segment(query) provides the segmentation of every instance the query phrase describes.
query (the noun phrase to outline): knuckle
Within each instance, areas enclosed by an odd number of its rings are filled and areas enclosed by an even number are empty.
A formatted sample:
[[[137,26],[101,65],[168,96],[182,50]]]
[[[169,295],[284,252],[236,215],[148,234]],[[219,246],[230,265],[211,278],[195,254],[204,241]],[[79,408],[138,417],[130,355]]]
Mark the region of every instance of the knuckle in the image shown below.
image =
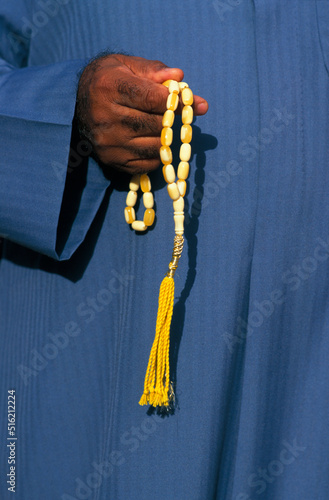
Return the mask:
[[[146,91],[145,92],[145,103],[149,112],[154,113],[157,111],[159,104],[159,96],[157,90],[152,87],[147,87]]]

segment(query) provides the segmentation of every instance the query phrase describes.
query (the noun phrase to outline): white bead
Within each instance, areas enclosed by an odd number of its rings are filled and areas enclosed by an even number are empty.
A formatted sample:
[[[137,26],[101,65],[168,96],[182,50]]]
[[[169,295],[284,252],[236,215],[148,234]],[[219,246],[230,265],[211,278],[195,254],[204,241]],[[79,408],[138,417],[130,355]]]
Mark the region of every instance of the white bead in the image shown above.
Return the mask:
[[[128,192],[126,199],[126,205],[131,207],[135,206],[137,199],[137,192],[132,190]]]
[[[133,222],[132,221],[131,227],[136,231],[145,231],[147,228],[143,221],[137,220]]]
[[[133,207],[126,207],[124,211],[125,219],[128,224],[131,224],[136,218],[135,211]]]
[[[132,191],[138,191],[140,184],[140,175],[138,174],[134,175],[133,175],[129,184],[129,189]]]
[[[185,124],[191,124],[193,121],[193,108],[189,105],[185,105],[182,110],[182,123]]]
[[[186,180],[189,174],[189,164],[190,163],[181,161],[178,166],[177,175],[178,178],[184,180]]]
[[[186,182],[185,180],[181,180],[179,179],[176,184],[177,184],[178,189],[181,196],[184,197],[186,192]]]
[[[171,164],[168,164],[163,167],[163,174],[165,181],[169,184],[175,182],[176,176],[174,168]]]
[[[176,201],[173,201],[173,206],[174,212],[184,212],[184,206],[185,204],[184,199],[181,195]]]
[[[174,122],[175,115],[174,111],[170,110],[166,110],[163,116],[162,122],[162,126],[165,127],[172,127],[172,126]]]
[[[163,164],[168,164],[172,162],[172,152],[170,147],[168,146],[161,146],[160,151],[160,157]]]
[[[180,197],[180,194],[177,186],[175,182],[168,184],[167,187],[168,193],[171,199],[175,201],[176,200]]]
[[[187,88],[189,87],[187,83],[185,82],[179,82],[179,86],[180,90],[184,90],[182,89]]]
[[[180,214],[176,215],[174,215],[175,229],[175,234],[179,235],[183,235],[184,231],[184,215]]]
[[[152,192],[147,192],[143,194],[143,203],[145,208],[148,209],[153,208],[154,204],[154,198]]]
[[[182,97],[183,104],[186,105],[192,105],[193,103],[193,94],[190,88],[184,88],[181,93]]]
[[[168,87],[169,93],[177,93],[177,95],[180,91],[179,83],[177,81],[173,80],[171,80]]]
[[[140,177],[140,186],[143,193],[152,191],[151,190],[151,182],[149,176],[146,174],[142,174]]]
[[[167,98],[166,108],[174,111],[177,109],[179,102],[179,98],[178,94],[174,93],[176,94],[169,94]]]
[[[181,161],[189,162],[191,155],[191,145],[188,143],[183,143],[180,148],[180,151],[179,156]]]

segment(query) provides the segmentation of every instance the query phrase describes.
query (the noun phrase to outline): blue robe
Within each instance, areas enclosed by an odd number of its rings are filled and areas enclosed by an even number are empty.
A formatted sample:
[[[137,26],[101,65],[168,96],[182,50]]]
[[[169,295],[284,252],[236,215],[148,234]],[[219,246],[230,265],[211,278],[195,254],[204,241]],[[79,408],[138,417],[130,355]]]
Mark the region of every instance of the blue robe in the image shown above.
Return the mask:
[[[13,498],[10,480],[15,486],[16,500],[128,500],[132,499],[217,500],[329,500],[329,306],[328,299],[329,277],[329,2],[324,0],[228,0],[207,2],[71,0],[0,0],[0,233],[4,237],[0,267],[0,499]],[[123,213],[129,178],[107,179],[96,162],[70,147],[78,74],[89,59],[103,50],[122,51],[182,68],[192,91],[208,99],[210,112],[194,121],[191,170],[186,201],[186,243],[177,274],[171,342],[171,369],[176,392],[176,407],[173,415],[162,417],[138,405],[155,327],[159,286],[171,256],[174,232],[171,205],[160,169],[150,175],[156,202],[156,225],[147,234],[136,234],[125,223]],[[15,426],[7,417],[9,392],[15,391]],[[175,157],[180,141],[175,139]]]

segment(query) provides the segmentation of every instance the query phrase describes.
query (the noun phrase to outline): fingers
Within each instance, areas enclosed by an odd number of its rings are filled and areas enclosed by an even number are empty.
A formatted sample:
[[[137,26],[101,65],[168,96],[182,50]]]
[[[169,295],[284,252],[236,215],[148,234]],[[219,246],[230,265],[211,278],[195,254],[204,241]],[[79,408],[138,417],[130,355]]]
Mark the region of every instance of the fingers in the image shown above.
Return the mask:
[[[133,75],[129,75],[129,78],[121,77],[115,80],[117,97],[116,98],[116,104],[118,104],[147,113],[158,114],[164,113],[166,109],[166,101],[168,94],[168,90],[159,83]]]
[[[118,97],[117,103],[123,106],[126,106],[132,109],[136,109],[145,113],[158,114],[163,114],[166,109],[166,103],[168,95],[168,89],[161,84],[154,83],[150,80],[142,79],[139,77],[130,77],[128,80],[123,78],[116,81]],[[200,96],[194,95],[194,102],[193,107],[195,116],[200,116],[206,114],[208,110],[208,104],[206,100]],[[183,106],[181,102],[180,103],[177,110],[177,114],[180,114]]]
[[[103,165],[133,173],[151,171],[160,165],[159,150],[161,145],[160,136],[162,128],[162,118],[167,106],[168,90],[162,83],[170,79],[181,81],[184,75],[182,70],[178,68],[169,68],[160,61],[150,61],[142,58],[119,55],[113,55],[100,59],[95,63],[91,63],[84,71],[79,83],[77,106],[77,114],[80,131],[91,141],[95,155]],[[208,102],[200,96],[194,96],[193,108],[195,116],[205,114],[208,109]],[[183,106],[181,101],[175,113],[180,114]]]
[[[153,170],[159,167],[160,161],[159,155],[160,141],[158,138],[136,138],[124,146],[112,146],[106,145],[98,147],[97,154],[101,162],[105,165],[115,166],[115,168],[122,170],[131,174],[142,173]]]
[[[194,96],[194,105],[193,103],[194,114],[197,116],[201,116],[207,113],[209,106],[207,101],[203,98],[199,96],[195,95]]]
[[[171,79],[179,81],[183,79],[184,75],[183,71],[178,68],[171,68],[166,65],[162,62],[157,60],[147,60],[143,58],[137,57],[131,57],[127,56],[117,55],[117,58],[134,74],[141,77],[152,80],[156,83],[161,83],[166,80]]]

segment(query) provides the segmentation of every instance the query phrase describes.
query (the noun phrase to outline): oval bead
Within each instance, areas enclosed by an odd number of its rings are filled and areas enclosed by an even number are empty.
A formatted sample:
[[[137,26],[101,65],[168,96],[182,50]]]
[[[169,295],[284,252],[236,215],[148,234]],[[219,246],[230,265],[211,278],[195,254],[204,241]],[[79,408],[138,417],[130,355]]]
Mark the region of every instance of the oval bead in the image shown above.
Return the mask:
[[[152,193],[151,192],[147,192],[143,194],[143,201],[144,207],[148,209],[153,208],[154,204],[154,198]]]
[[[143,221],[146,227],[147,225],[148,227],[153,225],[155,217],[155,212],[151,207],[150,209],[146,209],[144,215],[144,219]]]
[[[172,152],[170,147],[168,146],[162,146],[160,149],[160,156],[161,160],[164,165],[171,163],[172,163]]]
[[[169,93],[175,93],[179,94],[180,90],[179,83],[177,81],[173,80],[171,80],[168,87]]]
[[[190,143],[192,139],[192,129],[191,125],[187,124],[183,124],[181,128],[181,141],[184,143]]]
[[[146,174],[142,174],[140,177],[140,186],[143,193],[148,192],[151,190],[151,183],[148,175]]]
[[[179,200],[178,199],[180,196],[180,194],[176,183],[174,182],[167,185],[168,194],[173,201]]]
[[[167,80],[162,83],[162,84],[168,88],[171,81],[172,80]]]
[[[128,192],[126,199],[126,204],[128,207],[132,207],[135,206],[137,199],[137,192],[132,190]]]
[[[173,138],[173,132],[172,128],[168,127],[164,127],[161,132],[161,142],[162,146],[170,146],[172,142]],[[189,141],[185,141],[183,142],[187,142]]]
[[[186,181],[184,180],[178,180],[176,184],[177,184],[178,189],[181,196],[184,197],[186,192]]]
[[[183,107],[182,112],[182,123],[185,124],[191,124],[193,120],[193,109],[191,106],[187,105]]]
[[[182,97],[183,104],[186,105],[192,105],[193,103],[193,94],[190,88],[187,87],[183,89],[181,93]]]
[[[132,229],[136,230],[137,231],[144,231],[148,228],[147,227],[144,223],[144,221],[136,220],[131,224]]]
[[[184,90],[182,89],[187,88],[190,86],[185,82],[179,82],[179,86],[180,90]]]
[[[189,168],[189,163],[185,161],[181,161],[178,166],[177,175],[178,179],[186,180],[188,178],[189,172],[190,166]]]
[[[168,95],[166,106],[168,110],[172,110],[174,111],[177,109],[179,101],[179,97],[178,94],[174,93]]]
[[[172,126],[174,122],[175,115],[174,111],[170,110],[166,110],[163,116],[162,121],[162,126],[165,127],[172,127]]]
[[[191,145],[187,143],[183,143],[180,148],[180,149],[179,157],[181,161],[189,162],[191,155]]]
[[[179,235],[183,235],[184,231],[184,215],[180,214],[176,215],[174,215],[175,229],[175,234]]]
[[[175,182],[176,176],[174,168],[171,164],[168,164],[164,166],[162,170],[165,181],[169,184]]]
[[[173,201],[173,206],[174,212],[184,212],[184,206],[185,204],[184,199],[181,195],[176,201]]]
[[[140,184],[140,175],[138,174],[134,175],[133,175],[129,184],[129,189],[133,191],[138,191]]]
[[[135,215],[135,211],[133,207],[127,206],[124,211],[125,219],[128,224],[131,224],[134,220],[135,222],[136,217]]]

